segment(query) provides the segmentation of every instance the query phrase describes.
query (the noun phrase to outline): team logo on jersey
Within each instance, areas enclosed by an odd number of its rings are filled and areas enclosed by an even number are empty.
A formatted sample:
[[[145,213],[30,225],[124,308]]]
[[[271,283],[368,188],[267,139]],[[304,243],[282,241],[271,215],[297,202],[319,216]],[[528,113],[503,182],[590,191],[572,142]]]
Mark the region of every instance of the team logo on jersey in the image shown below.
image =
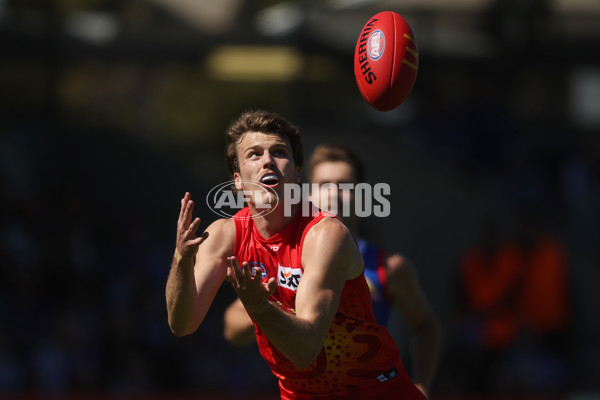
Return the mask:
[[[278,275],[277,282],[278,286],[292,290],[297,292],[298,285],[302,276],[302,268],[294,268],[286,267],[279,265],[278,268]]]
[[[263,249],[267,251],[272,250],[270,251],[277,252],[279,250],[279,246],[268,246],[268,247],[264,245],[263,244]]]
[[[367,50],[369,57],[372,61],[376,61],[381,58],[384,52],[385,46],[385,36],[381,30],[374,30],[369,37],[367,45]]]
[[[249,266],[251,270],[252,274],[254,274],[257,269],[260,269],[262,273],[262,279],[266,278],[268,275],[267,271],[265,267],[262,263],[258,262],[249,262]]]

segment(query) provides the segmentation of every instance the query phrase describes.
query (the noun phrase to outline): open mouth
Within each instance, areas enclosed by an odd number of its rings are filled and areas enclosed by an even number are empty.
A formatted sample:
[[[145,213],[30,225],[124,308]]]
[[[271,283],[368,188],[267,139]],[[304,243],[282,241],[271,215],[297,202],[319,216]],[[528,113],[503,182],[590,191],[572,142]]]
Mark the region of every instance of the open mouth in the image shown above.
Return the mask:
[[[264,185],[268,187],[272,187],[276,186],[279,182],[279,178],[276,174],[272,173],[263,176],[260,180],[260,182]]]

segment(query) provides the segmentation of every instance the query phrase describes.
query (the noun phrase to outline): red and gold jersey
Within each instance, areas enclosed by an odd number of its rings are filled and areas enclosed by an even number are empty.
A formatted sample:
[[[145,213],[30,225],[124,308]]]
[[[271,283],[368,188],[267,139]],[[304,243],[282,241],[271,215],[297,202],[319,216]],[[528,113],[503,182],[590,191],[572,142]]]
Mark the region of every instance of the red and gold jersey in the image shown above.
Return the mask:
[[[341,297],[340,305],[319,355],[308,368],[299,369],[272,345],[255,323],[257,340],[261,354],[268,363],[272,371],[279,379],[282,399],[314,399],[341,398],[364,399],[372,398],[386,399],[384,392],[393,392],[394,398],[413,399],[423,399],[408,377],[401,362],[395,342],[384,327],[377,324],[372,307],[370,293],[365,279],[363,275],[346,282]],[[236,238],[234,254],[240,262],[247,261],[253,269],[261,268],[263,281],[275,276],[277,283],[276,290],[269,300],[291,313],[295,313],[295,302],[298,285],[304,272],[301,262],[303,240],[311,227],[329,215],[319,212],[310,216],[302,216],[300,211],[282,231],[268,239],[263,238],[255,227],[248,207],[234,215],[236,226]]]

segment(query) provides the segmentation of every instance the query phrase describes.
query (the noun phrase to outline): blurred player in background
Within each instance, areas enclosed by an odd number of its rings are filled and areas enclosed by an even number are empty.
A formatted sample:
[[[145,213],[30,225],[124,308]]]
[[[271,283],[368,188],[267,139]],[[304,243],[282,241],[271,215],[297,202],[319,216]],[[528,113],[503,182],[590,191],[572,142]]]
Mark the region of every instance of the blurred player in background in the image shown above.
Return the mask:
[[[285,197],[285,188],[300,184],[303,150],[298,129],[279,115],[262,111],[243,113],[227,130],[226,163],[233,176],[236,189],[248,196],[248,204],[232,218],[219,219],[211,224],[201,236],[195,236],[201,220],[192,218],[193,202],[189,193],[183,197],[177,227],[176,249],[166,287],[166,299],[169,325],[177,337],[194,333],[203,320],[220,286],[227,278],[254,324],[259,350],[278,379],[282,399],[324,399],[345,398],[381,400],[401,398],[415,400],[425,399],[422,392],[412,383],[403,366],[394,339],[376,322],[367,285],[363,274],[364,262],[348,228],[332,215],[319,212],[314,214],[301,212],[302,203],[293,203]]]
[[[387,257],[385,251],[360,237],[358,230],[358,219],[354,213],[346,215],[339,214],[341,219],[349,229],[358,244],[365,263],[364,274],[368,284],[377,322],[386,327],[393,306],[398,309],[412,330],[410,351],[411,365],[411,374],[416,386],[427,396],[436,368],[439,350],[439,330],[435,316],[420,288],[415,268],[399,253]],[[336,210],[343,210],[343,202],[350,203],[345,209],[354,210],[354,198],[352,192],[340,190],[340,184],[356,184],[365,180],[365,168],[360,159],[347,147],[336,145],[323,144],[316,147],[308,164],[308,176],[317,192],[312,194],[311,200],[325,209],[332,210],[332,202],[338,202]],[[234,345],[240,346],[252,343],[254,339],[254,326],[242,304],[238,299],[228,307],[225,313],[225,338]]]

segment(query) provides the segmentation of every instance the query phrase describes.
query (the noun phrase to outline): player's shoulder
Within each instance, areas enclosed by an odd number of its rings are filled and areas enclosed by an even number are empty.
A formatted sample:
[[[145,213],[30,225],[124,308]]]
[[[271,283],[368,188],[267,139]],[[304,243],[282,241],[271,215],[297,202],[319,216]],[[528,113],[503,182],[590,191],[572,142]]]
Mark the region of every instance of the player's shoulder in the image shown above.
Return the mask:
[[[234,220],[232,219],[221,218],[214,221],[206,228],[205,232],[208,232],[208,237],[205,243],[215,250],[220,249],[226,252],[230,250],[233,251],[233,247],[235,243],[236,229]]]
[[[303,252],[303,265],[309,265],[315,255],[321,259],[341,260],[346,271],[345,279],[354,279],[362,273],[364,268],[364,261],[360,254],[358,247],[346,225],[338,219],[334,217],[326,217],[317,222],[307,234],[304,241]]]
[[[326,240],[328,241],[342,239],[351,238],[351,234],[345,225],[338,219],[332,216],[326,215],[311,227],[306,236],[306,240]]]
[[[227,234],[233,232],[235,233],[235,221],[230,218],[219,218],[211,223],[206,230],[212,232],[223,234]]]
[[[321,251],[342,250],[356,250],[359,255],[358,248],[348,228],[338,219],[334,217],[325,217],[316,222],[305,234],[303,241],[303,249],[309,248]]]

